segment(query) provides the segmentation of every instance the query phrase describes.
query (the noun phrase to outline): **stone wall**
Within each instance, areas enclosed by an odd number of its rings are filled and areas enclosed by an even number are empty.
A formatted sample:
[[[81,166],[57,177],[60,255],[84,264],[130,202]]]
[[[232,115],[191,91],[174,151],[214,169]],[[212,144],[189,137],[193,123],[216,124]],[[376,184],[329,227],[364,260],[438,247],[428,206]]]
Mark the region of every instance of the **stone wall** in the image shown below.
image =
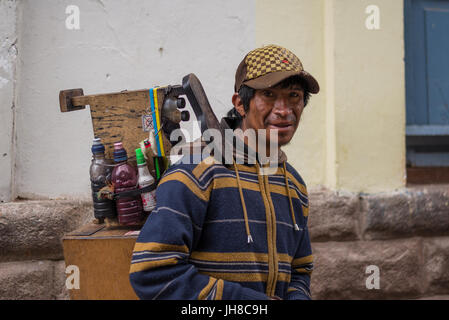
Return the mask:
[[[393,193],[366,195],[335,193],[323,190],[310,193],[310,209],[309,226],[315,260],[315,268],[312,278],[312,291],[314,299],[410,299],[439,297],[449,299],[449,186],[442,185],[407,189]],[[371,265],[378,266],[380,273],[380,289],[366,289],[366,281],[371,274],[366,272],[366,268]]]
[[[62,239],[63,235],[83,225],[92,219],[92,207],[90,203],[60,200],[49,200],[45,201],[22,201],[0,204],[0,299],[68,299],[69,295],[65,287],[65,266],[62,247]]]
[[[367,195],[315,190],[310,192],[310,206],[309,225],[315,260],[315,268],[312,278],[312,292],[314,299],[394,299],[449,298],[449,186],[435,186],[423,188],[407,189],[393,193]],[[23,201],[0,204],[0,299],[68,299],[68,293],[65,289],[65,269],[61,240],[63,235],[92,220],[92,208],[90,203],[58,200],[43,201]],[[378,266],[380,273],[380,289],[366,289],[366,280],[370,275],[365,272],[369,265]]]

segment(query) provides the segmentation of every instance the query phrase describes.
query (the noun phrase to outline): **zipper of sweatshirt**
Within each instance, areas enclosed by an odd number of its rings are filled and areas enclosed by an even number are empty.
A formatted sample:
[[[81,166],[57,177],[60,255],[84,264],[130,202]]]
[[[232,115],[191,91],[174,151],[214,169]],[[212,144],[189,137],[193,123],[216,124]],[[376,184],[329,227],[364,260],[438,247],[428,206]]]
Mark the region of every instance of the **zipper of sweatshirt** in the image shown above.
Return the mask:
[[[262,195],[266,211],[267,233],[268,255],[268,274],[266,294],[269,296],[274,296],[276,286],[278,271],[278,263],[276,243],[276,219],[274,215],[274,209],[270,194],[268,175],[259,176],[259,184],[263,190]]]

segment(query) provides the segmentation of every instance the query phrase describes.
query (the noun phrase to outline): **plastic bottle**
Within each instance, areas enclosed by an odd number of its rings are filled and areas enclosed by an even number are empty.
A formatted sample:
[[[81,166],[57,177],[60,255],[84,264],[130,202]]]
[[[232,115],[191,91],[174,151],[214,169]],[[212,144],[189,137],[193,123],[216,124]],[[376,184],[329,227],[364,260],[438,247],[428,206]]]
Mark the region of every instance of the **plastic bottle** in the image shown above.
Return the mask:
[[[142,150],[139,148],[135,150],[136,154],[137,163],[138,169],[138,180],[139,188],[143,188],[147,186],[152,185],[155,181],[153,177],[150,173],[147,166]],[[141,194],[142,202],[144,211],[150,213],[156,206],[156,199],[155,194],[156,190]]]
[[[112,167],[110,162],[105,159],[105,148],[100,138],[94,138],[91,150],[93,155],[90,170],[90,176],[92,195],[94,212],[94,216],[98,221],[99,223],[103,223],[105,218],[114,218],[116,214],[115,202],[108,199],[98,199],[97,194],[102,188],[106,186],[106,182],[111,178]]]
[[[113,170],[111,180],[114,185],[114,193],[119,194],[126,191],[135,190],[138,188],[138,178],[136,169],[127,163],[128,158],[127,153],[121,142],[114,144],[114,161],[116,165]],[[143,216],[141,199],[140,195],[135,196],[120,198],[116,200],[116,205],[119,225],[135,225],[141,223]]]

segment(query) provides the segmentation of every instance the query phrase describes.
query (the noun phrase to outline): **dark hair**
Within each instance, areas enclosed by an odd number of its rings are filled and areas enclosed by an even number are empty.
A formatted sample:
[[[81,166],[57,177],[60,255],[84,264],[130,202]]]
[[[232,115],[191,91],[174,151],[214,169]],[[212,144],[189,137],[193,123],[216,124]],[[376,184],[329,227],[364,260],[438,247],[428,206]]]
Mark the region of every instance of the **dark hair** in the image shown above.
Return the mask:
[[[276,87],[279,86],[283,89],[288,88],[293,85],[298,84],[303,88],[304,92],[304,107],[306,107],[309,101],[311,95],[308,88],[306,81],[302,78],[298,76],[293,76],[286,79],[279,83]],[[249,112],[250,102],[253,97],[254,97],[256,89],[251,88],[245,85],[242,85],[238,92],[243,104],[245,112]],[[237,118],[237,123],[239,127],[243,118],[238,111],[234,108],[233,108],[227,112],[227,117]]]

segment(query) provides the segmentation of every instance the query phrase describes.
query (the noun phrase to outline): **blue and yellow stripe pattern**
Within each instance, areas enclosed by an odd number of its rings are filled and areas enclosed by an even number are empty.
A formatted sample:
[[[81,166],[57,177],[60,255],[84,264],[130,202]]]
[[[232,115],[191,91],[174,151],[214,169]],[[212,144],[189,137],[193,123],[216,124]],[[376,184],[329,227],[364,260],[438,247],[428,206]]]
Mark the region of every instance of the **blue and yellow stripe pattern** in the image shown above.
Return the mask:
[[[272,175],[260,177],[256,165],[244,165],[226,166],[206,160],[198,164],[177,164],[169,168],[159,183],[156,195],[157,207],[150,215],[140,234],[135,246],[130,268],[130,281],[140,299],[266,299],[272,296],[277,296],[283,299],[310,299],[310,279],[313,268],[313,259],[307,225],[309,204],[307,189],[301,177],[290,165],[282,166]],[[239,189],[240,187],[246,204],[247,218],[243,214]],[[254,242],[248,243],[245,222],[249,227]],[[290,194],[294,217],[299,228],[295,228],[292,218],[288,193]],[[286,177],[290,193],[286,190]],[[239,187],[235,168],[239,175]]]

